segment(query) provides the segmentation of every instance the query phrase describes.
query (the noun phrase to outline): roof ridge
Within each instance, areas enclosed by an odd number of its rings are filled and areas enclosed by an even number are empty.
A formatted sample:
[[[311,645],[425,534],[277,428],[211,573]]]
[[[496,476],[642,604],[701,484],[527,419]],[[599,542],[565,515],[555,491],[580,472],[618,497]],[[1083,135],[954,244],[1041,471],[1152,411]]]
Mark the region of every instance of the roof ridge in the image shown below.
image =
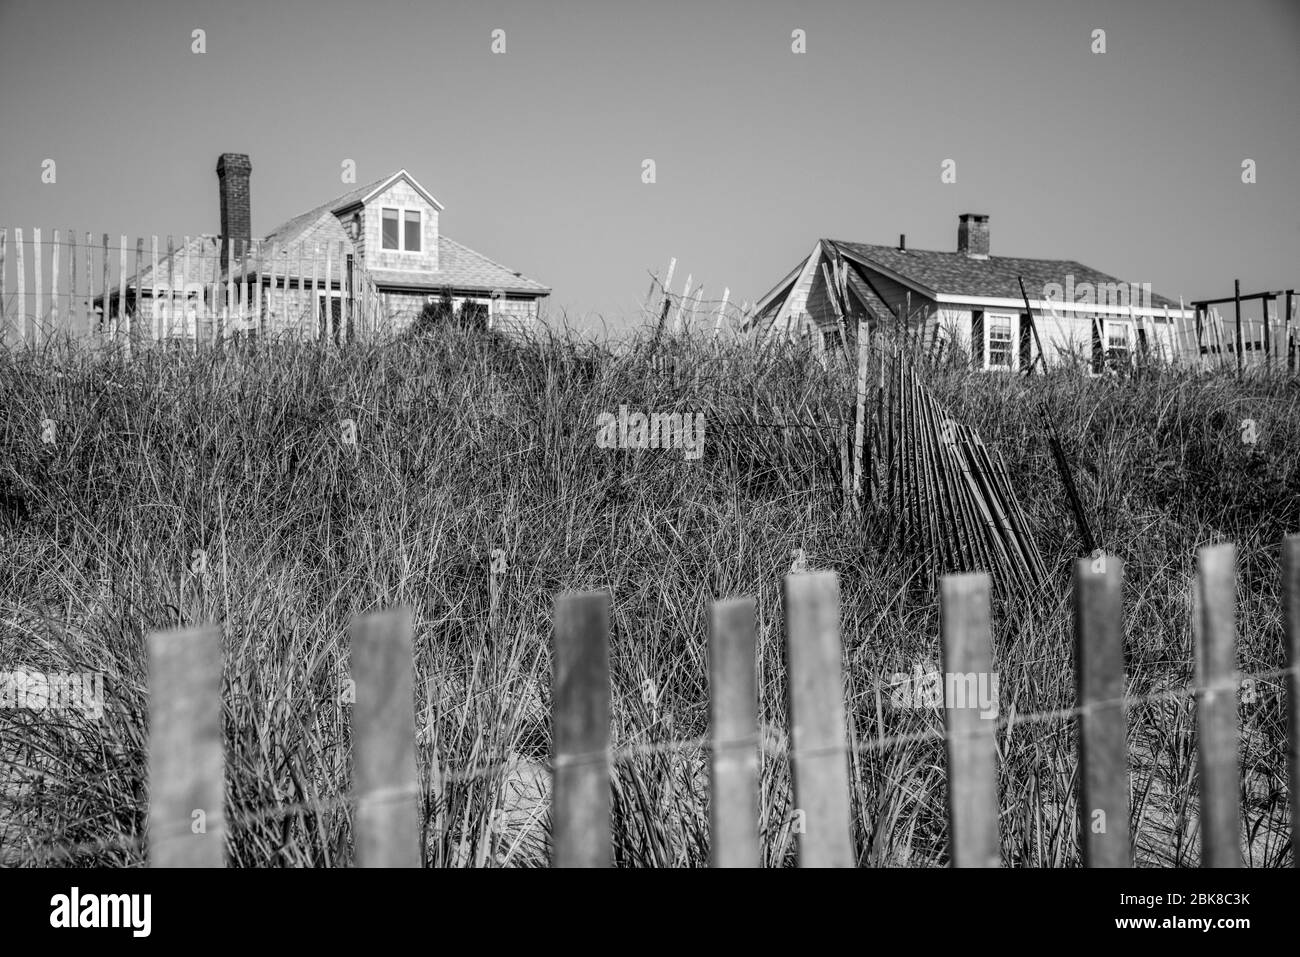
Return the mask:
[[[915,247],[909,247],[903,251],[892,245],[881,243],[866,243],[854,241],[826,239],[821,241],[837,244],[883,249],[905,253],[931,253],[954,256],[965,255],[958,250],[938,250]],[[1060,258],[1013,256],[994,254],[988,254],[986,260],[1015,260],[1027,262],[1060,263],[1071,263],[1082,266],[1081,261],[1067,258]],[[1086,267],[1093,271],[1100,272],[1092,267]]]

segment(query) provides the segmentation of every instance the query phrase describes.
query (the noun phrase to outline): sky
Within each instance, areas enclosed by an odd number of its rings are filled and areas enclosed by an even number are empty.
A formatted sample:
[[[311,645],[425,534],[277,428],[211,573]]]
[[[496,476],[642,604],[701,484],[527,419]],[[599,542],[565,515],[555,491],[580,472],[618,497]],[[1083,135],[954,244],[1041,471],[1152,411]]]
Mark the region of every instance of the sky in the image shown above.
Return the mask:
[[[453,2],[294,0],[0,0],[0,224],[144,236],[219,232],[215,163],[223,151],[250,154],[253,235],[346,191],[340,164],[353,159],[360,184],[404,167],[445,206],[439,226],[446,235],[553,288],[547,314],[580,329],[618,332],[636,320],[653,272],[677,258],[674,292],[689,274],[707,299],[758,300],[824,237],[922,248],[954,250],[959,212],[989,214],[992,254],[1072,259],[1177,299],[1230,296],[1234,277],[1248,290],[1294,287],[1300,283],[1300,8],[1298,0],[824,0],[656,0],[460,0]],[[55,159],[56,182],[42,183],[44,160]],[[195,29],[205,30],[206,52],[192,53]],[[955,162],[956,182],[941,182],[944,160]],[[1255,161],[1255,183],[1241,182],[1245,159]],[[505,53],[491,51],[495,30],[504,31]],[[1105,31],[1105,53],[1092,52],[1098,29]],[[803,31],[806,52],[793,52],[795,30]],[[646,159],[654,161],[655,182],[643,182]]]

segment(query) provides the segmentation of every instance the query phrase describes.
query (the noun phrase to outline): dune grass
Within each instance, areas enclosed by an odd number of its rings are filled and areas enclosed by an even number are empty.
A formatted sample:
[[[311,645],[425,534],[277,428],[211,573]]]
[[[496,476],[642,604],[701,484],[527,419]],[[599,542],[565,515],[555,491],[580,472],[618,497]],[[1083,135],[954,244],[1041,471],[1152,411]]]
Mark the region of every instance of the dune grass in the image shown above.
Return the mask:
[[[796,551],[840,576],[855,840],[864,866],[946,864],[947,818],[940,711],[890,707],[890,675],[939,662],[937,600],[898,551],[882,507],[855,520],[842,509],[837,438],[831,430],[769,428],[779,414],[825,422],[850,406],[852,373],[793,349],[636,340],[616,350],[566,337],[521,345],[466,329],[377,346],[245,345],[214,351],[146,350],[131,362],[64,344],[0,354],[0,670],[102,672],[108,705],[100,721],[74,713],[0,710],[0,863],[139,866],[144,860],[146,699],[143,635],[155,629],[219,621],[224,637],[230,862],[246,866],[344,866],[350,859],[346,622],[359,613],[400,602],[413,608],[423,854],[429,866],[536,866],[546,864],[551,602],[560,590],[608,587],[613,594],[612,677],[615,746],[688,742],[619,759],[614,778],[614,846],[619,865],[699,866],[708,862],[707,780],[700,740],[707,730],[706,615],[711,598],[752,594],[759,604],[760,716],[772,745],[761,754],[764,862],[777,867],[794,861],[787,763],[779,585]],[[1025,719],[1075,704],[1067,571],[1078,544],[1037,411],[1043,400],[1077,466],[1079,488],[1105,549],[1124,558],[1134,829],[1139,863],[1187,866],[1198,861],[1193,698],[1176,693],[1194,680],[1189,609],[1196,546],[1225,539],[1239,546],[1239,665],[1250,674],[1284,666],[1278,575],[1280,536],[1300,526],[1300,390],[1285,376],[1237,380],[1162,368],[1124,379],[1091,379],[1067,368],[1031,378],[973,374],[954,361],[924,372],[937,397],[1003,455],[1053,578],[1035,599],[995,604],[995,651],[1004,719],[998,735],[1004,861],[1022,867],[1078,864],[1074,726],[1066,719]],[[1241,704],[1246,861],[1259,867],[1289,863],[1283,683],[1270,678]],[[689,462],[679,450],[613,451],[596,448],[596,416],[620,408],[706,414],[705,457]],[[498,602],[489,600],[489,555],[506,553]],[[1256,422],[1258,442],[1242,442],[1243,419]],[[45,419],[55,422],[54,444],[41,441]]]

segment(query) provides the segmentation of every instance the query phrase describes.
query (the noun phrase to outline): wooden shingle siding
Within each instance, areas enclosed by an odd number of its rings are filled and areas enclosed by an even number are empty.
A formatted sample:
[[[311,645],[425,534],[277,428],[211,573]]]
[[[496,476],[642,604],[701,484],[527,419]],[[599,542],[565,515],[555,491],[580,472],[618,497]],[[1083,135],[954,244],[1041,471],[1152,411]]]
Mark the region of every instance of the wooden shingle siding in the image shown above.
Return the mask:
[[[400,180],[366,204],[362,225],[364,238],[360,248],[365,251],[365,268],[406,271],[435,272],[439,269],[438,242],[438,210],[404,180]],[[382,211],[383,207],[395,207],[399,209],[419,209],[422,213],[421,251],[417,254],[383,249],[382,242]],[[399,237],[405,228],[399,214]]]

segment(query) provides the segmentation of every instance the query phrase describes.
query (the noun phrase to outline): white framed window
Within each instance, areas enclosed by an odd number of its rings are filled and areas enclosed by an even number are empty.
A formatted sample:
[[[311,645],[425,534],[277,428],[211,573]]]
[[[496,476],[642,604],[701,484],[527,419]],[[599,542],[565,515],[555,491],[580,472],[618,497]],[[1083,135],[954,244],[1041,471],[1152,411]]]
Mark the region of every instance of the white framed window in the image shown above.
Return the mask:
[[[382,250],[415,253],[422,252],[422,234],[423,211],[419,209],[381,206],[381,246]]]
[[[1132,354],[1132,328],[1129,323],[1124,321],[1106,320],[1104,324],[1107,358],[1112,362],[1121,364],[1129,362]]]
[[[984,318],[985,350],[985,370],[1010,370],[1016,367],[1015,330],[1015,316],[1008,314],[987,313]]]

